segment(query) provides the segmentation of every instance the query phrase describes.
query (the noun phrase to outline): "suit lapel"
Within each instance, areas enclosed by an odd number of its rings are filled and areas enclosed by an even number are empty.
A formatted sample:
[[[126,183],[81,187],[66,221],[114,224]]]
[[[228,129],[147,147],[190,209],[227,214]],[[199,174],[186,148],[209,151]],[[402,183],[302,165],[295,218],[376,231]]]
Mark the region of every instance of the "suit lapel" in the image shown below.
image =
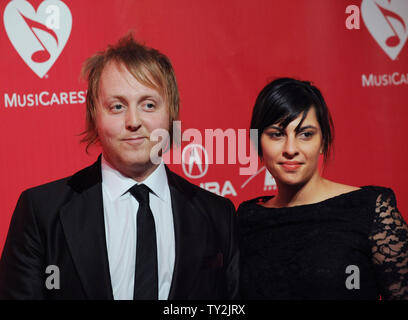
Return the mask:
[[[76,268],[88,299],[104,300],[113,298],[106,243],[103,208],[102,185],[100,156],[96,163],[73,176],[69,183],[72,188],[77,194],[60,210],[60,217],[65,236]],[[205,223],[203,216],[191,200],[195,195],[188,183],[173,173],[166,167],[171,197],[175,234],[175,262],[172,282],[169,294],[169,299],[184,299],[188,298],[191,287],[200,269],[206,246],[207,238],[206,230],[202,227]]]
[[[73,190],[78,193],[72,200],[63,207],[60,212],[60,218],[69,248],[85,292],[88,299],[113,299],[106,244],[104,220],[103,208],[102,185],[100,156],[98,161],[93,165],[81,171],[72,177],[69,183]]]
[[[206,246],[206,231],[203,227],[204,223],[201,223],[202,217],[197,209],[191,201],[194,195],[190,185],[166,168],[171,196],[175,233],[175,262],[172,283],[169,294],[169,300],[187,299],[192,285],[200,269]]]

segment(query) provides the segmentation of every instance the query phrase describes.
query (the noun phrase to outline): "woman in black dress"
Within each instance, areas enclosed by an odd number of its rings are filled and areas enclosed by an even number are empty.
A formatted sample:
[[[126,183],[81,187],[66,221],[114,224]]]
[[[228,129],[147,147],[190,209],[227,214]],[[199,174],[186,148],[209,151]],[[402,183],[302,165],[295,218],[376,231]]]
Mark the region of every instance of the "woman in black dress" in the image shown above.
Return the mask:
[[[321,177],[317,164],[321,153],[327,161],[333,137],[333,128],[331,118],[325,102],[319,90],[310,83],[283,77],[270,83],[259,94],[252,114],[251,129],[258,129],[258,152],[267,169],[275,179],[278,189],[277,196],[261,197],[241,203],[238,210],[238,220],[240,232],[241,260],[241,295],[243,299],[380,299],[408,299],[408,226],[398,211],[394,194],[391,189],[377,186],[354,187],[333,182]]]

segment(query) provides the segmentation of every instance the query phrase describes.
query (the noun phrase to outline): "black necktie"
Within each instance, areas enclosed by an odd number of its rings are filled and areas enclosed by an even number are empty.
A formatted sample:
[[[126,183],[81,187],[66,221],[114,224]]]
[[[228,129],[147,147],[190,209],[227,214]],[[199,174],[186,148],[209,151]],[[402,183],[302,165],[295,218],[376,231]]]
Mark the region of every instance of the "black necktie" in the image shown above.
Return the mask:
[[[151,190],[145,184],[140,184],[132,187],[129,191],[135,197],[139,203],[139,208],[137,214],[137,237],[136,260],[135,272],[134,293],[134,300],[158,300],[158,274],[157,251],[156,236],[154,219],[149,204],[149,194]]]

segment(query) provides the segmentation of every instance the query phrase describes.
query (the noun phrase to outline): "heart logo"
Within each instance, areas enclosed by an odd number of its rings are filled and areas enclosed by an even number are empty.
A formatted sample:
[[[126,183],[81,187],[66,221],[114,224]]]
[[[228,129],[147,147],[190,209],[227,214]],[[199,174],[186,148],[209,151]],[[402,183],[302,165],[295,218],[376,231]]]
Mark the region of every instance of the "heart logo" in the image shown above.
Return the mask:
[[[395,60],[406,43],[408,36],[408,0],[363,0],[361,6],[362,17],[367,28],[375,40],[389,57],[393,60]]]
[[[42,2],[36,11],[28,1],[24,0],[12,0],[7,6],[3,15],[5,29],[12,44],[26,64],[41,78],[46,74],[53,65],[61,53],[70,35],[72,24],[72,17],[69,9],[61,0],[46,0]]]

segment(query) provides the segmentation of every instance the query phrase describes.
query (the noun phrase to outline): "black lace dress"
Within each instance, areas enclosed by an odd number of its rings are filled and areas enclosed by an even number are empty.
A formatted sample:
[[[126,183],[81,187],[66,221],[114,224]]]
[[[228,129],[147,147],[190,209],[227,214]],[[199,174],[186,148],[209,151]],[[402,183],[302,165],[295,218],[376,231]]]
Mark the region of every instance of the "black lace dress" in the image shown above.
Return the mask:
[[[408,227],[397,209],[394,193],[391,189],[373,186],[365,186],[358,190],[337,196],[318,203],[285,208],[266,208],[261,205],[272,197],[262,197],[247,201],[240,205],[238,211],[238,220],[240,235],[241,259],[241,299],[366,299],[408,299]]]

